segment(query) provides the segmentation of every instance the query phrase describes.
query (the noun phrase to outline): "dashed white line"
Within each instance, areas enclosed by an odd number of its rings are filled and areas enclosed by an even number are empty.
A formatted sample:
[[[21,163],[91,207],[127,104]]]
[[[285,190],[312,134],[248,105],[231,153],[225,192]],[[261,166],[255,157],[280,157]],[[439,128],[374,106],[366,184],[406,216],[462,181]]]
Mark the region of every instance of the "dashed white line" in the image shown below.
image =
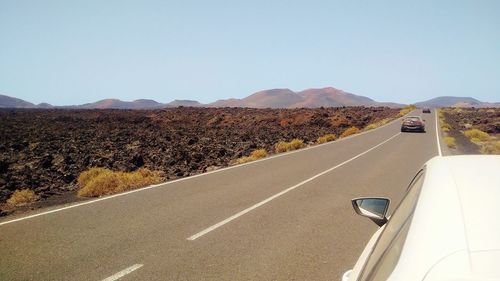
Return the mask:
[[[301,182],[278,193],[250,207],[239,212],[232,216],[199,232],[186,239],[192,241],[232,221],[257,208],[287,193],[307,183],[346,164],[354,160],[375,149],[396,137],[402,133],[399,132],[386,140],[371,148],[343,162],[316,175]]]
[[[113,281],[117,280],[134,271],[142,267],[144,265],[142,264],[135,264],[113,275],[102,280],[103,281]]]
[[[435,111],[436,129],[436,135],[438,151],[438,155],[441,156],[442,156],[442,153],[440,145],[438,125],[438,117],[437,113],[438,109],[436,107]]]

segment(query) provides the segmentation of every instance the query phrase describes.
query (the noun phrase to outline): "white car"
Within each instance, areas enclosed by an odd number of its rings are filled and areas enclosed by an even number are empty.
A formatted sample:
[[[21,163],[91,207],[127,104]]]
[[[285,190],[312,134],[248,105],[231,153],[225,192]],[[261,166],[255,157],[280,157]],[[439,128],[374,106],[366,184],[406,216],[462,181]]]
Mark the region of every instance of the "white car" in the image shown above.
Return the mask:
[[[353,207],[358,214],[369,218],[382,227],[372,237],[352,270],[347,271],[342,277],[342,281],[376,281],[387,280],[410,281],[414,280],[425,281],[459,281],[500,280],[500,156],[471,155],[462,156],[436,157],[428,161],[411,182],[405,196],[390,218],[385,218],[390,201],[385,198],[357,198],[352,200]]]

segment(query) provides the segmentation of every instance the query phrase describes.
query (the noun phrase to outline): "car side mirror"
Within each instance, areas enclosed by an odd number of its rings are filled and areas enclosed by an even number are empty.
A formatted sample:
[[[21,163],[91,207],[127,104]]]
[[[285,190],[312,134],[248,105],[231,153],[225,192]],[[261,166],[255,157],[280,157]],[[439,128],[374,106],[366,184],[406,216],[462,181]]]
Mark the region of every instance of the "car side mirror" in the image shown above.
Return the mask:
[[[386,214],[388,210],[390,203],[390,199],[386,198],[356,198],[351,200],[354,209],[357,214],[362,216],[367,217],[380,226],[384,225],[387,221]]]

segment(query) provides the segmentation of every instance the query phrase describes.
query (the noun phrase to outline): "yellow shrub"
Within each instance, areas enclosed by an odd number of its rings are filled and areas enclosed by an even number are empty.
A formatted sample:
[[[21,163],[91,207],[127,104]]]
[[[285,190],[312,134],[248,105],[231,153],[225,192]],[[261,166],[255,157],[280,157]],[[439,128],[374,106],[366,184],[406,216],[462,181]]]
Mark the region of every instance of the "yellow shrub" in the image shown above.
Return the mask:
[[[341,134],[340,138],[341,137],[342,138],[358,133],[360,130],[356,127],[351,127],[347,129]]]
[[[380,126],[377,126],[377,124],[373,123],[368,125],[365,127],[365,130],[369,130],[374,129]]]
[[[471,141],[476,143],[490,140],[490,138],[489,134],[478,129],[472,129],[470,130],[466,130],[464,133],[464,135],[470,139]]]
[[[276,144],[275,147],[275,151],[278,153],[290,151],[302,148],[304,145],[303,140],[299,139],[293,139],[292,141],[288,142],[281,141]]]
[[[290,149],[288,150],[294,150],[302,148],[304,145],[303,140],[299,139],[293,139],[290,143]]]
[[[250,157],[252,157],[256,159],[260,159],[266,157],[267,155],[267,151],[264,149],[256,149],[258,150],[254,150],[251,154]]]
[[[237,165],[238,164],[241,164],[257,160],[258,159],[265,158],[267,155],[267,151],[264,149],[256,149],[258,150],[254,150],[250,155],[246,157],[242,157],[236,160]]]
[[[86,185],[89,181],[101,174],[111,172],[110,170],[103,168],[90,168],[89,170],[82,172],[79,176],[77,180],[77,184],[81,187]]]
[[[275,150],[277,153],[286,152],[288,147],[288,142],[282,141],[278,142],[275,146]]]
[[[481,148],[481,153],[486,154],[493,154],[500,155],[500,141],[493,141],[495,142],[491,142],[484,144]]]
[[[444,111],[440,109],[439,110],[438,108],[437,113],[439,119],[444,119]]]
[[[399,117],[401,117],[416,109],[416,106],[414,105],[408,105],[401,109],[399,113]]]
[[[365,130],[369,130],[377,128],[386,124],[391,120],[387,118],[385,119],[383,119],[377,122],[373,123],[370,124],[365,127]]]
[[[78,179],[78,183],[81,189],[78,192],[78,196],[87,197],[95,197],[104,195],[108,195],[124,191],[138,188],[153,184],[159,183],[162,179],[159,172],[155,172],[142,168],[133,172],[116,172],[106,169],[102,169],[98,172],[92,171],[94,168],[86,172],[90,173],[83,172]],[[95,175],[92,177],[88,176],[90,175]],[[79,180],[81,176],[83,180]]]
[[[36,196],[34,191],[28,189],[24,189],[22,190],[16,190],[7,201],[7,206],[12,207],[16,207],[24,205],[33,202],[37,200],[37,196]]]
[[[328,134],[318,138],[317,140],[317,144],[320,144],[328,142],[333,141],[336,139],[336,135],[334,134]]]
[[[447,146],[451,148],[455,148],[456,146],[456,141],[454,137],[446,136],[448,137],[444,137],[444,141]]]
[[[449,132],[451,129],[451,125],[450,125],[447,123],[443,121],[441,123],[441,128],[443,132]]]

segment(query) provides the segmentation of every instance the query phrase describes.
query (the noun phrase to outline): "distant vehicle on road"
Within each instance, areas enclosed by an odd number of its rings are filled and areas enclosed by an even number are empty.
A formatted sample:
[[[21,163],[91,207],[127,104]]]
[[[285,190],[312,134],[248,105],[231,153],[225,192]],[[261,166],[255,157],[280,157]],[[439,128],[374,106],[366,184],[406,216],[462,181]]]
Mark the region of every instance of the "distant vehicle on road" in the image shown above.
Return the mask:
[[[419,116],[407,116],[403,121],[401,128],[401,132],[416,131],[421,132],[425,132],[425,124],[423,119]]]
[[[421,111],[424,113],[431,113],[431,112],[430,108],[425,108]]]
[[[390,201],[386,198],[357,198],[352,200],[352,204],[357,214],[369,218],[381,227],[373,235],[352,270],[347,271],[342,277],[342,281],[390,281],[401,280],[410,281],[465,280],[469,281],[490,280],[500,280],[500,199],[500,155],[468,155],[462,156],[436,157],[428,161],[411,182],[404,197],[389,219],[386,215]]]

